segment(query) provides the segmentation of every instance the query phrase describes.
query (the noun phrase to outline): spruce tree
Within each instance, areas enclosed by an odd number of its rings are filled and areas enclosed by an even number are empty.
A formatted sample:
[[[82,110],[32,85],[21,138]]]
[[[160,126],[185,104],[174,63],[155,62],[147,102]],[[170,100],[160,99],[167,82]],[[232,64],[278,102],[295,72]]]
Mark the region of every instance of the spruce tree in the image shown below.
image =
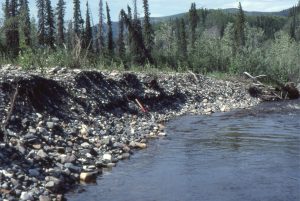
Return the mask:
[[[123,59],[124,59],[125,55],[125,51],[126,51],[125,47],[124,36],[124,20],[122,16],[123,11],[124,12],[123,8],[120,13],[119,20],[119,29],[118,46],[118,53],[120,58]]]
[[[93,47],[92,40],[93,42],[92,30],[90,18],[90,14],[88,2],[86,4],[86,17],[85,26],[86,24],[85,31],[84,40],[85,48],[86,48],[91,51],[92,51]]]
[[[192,2],[191,7],[189,11],[189,19],[190,25],[191,41],[191,45],[192,49],[194,48],[194,44],[196,40],[196,29],[198,24],[199,18],[196,7],[196,5],[197,4],[193,3]]]
[[[150,53],[152,52],[154,45],[154,31],[151,24],[150,20],[150,16],[148,0],[143,0],[144,14],[144,24],[143,22],[144,28],[144,33],[145,45],[149,52]]]
[[[296,24],[297,8],[295,7],[293,7],[290,12],[290,15],[292,19],[290,24],[290,28],[289,33],[291,38],[296,39]]]
[[[137,0],[132,0],[133,2],[133,19],[136,20],[138,19],[137,3]]]
[[[31,45],[31,26],[30,15],[29,11],[28,0],[20,0],[20,30],[23,31],[23,34],[25,46],[30,47]]]
[[[9,54],[14,58],[15,58],[18,56],[19,52],[19,26],[18,16],[19,18],[18,4],[17,0],[12,0],[10,1],[6,1],[5,4],[5,27],[6,33],[5,31],[6,39],[6,44]]]
[[[234,34],[235,34],[235,43],[236,48],[239,48],[244,46],[245,44],[245,39],[246,41],[245,34],[245,23],[246,21],[244,11],[243,11],[241,3],[239,1],[238,13],[236,18]]]
[[[9,44],[11,39],[10,40],[11,34],[10,23],[11,19],[10,10],[10,0],[6,0],[5,2],[4,9],[4,21],[5,31],[6,45],[8,45]]]
[[[107,35],[107,46],[108,54],[109,52],[110,56],[112,56],[114,52],[113,36],[112,27],[112,23],[110,15],[110,10],[107,2],[106,1],[106,5],[107,19],[107,24],[108,28]]]
[[[77,38],[81,39],[82,29],[83,20],[82,19],[80,7],[80,0],[73,0],[73,7],[74,5],[73,12],[74,12],[73,15],[73,27],[74,33]]]
[[[67,49],[69,50],[73,49],[74,45],[74,33],[73,26],[73,22],[70,20],[68,23],[66,34],[66,41]]]
[[[64,26],[65,8],[66,4],[64,0],[59,0],[57,4],[56,12],[57,20],[57,44],[58,46],[62,46],[65,42],[65,35],[64,30],[65,32]]]
[[[154,63],[152,56],[149,53],[144,43],[142,33],[138,30],[136,28],[134,22],[135,21],[131,19],[130,13],[127,15],[122,9],[121,14],[124,20],[124,22],[127,27],[129,34],[131,37],[131,42],[130,46],[134,47],[132,51],[134,51],[132,54],[133,61],[134,63],[143,64],[148,60],[150,63]]]
[[[179,35],[180,33],[180,53],[181,59],[185,60],[187,57],[187,44],[186,29],[185,22],[183,18],[180,21],[180,27],[179,31],[180,29]]]
[[[97,46],[97,51],[102,55],[103,55],[105,44],[104,27],[104,16],[103,1],[101,0],[99,2],[99,22],[98,29],[97,44],[98,48]]]
[[[142,64],[145,63],[145,56],[142,49],[143,45],[145,48],[145,45],[143,37],[143,32],[140,19],[138,18],[137,5],[137,1],[135,0],[133,0],[133,8],[134,6],[133,12],[133,18],[131,21],[132,28],[134,29],[134,32],[132,32],[130,37],[132,37],[130,40],[131,44],[130,45],[131,49],[131,53],[132,59],[134,63]],[[130,15],[132,15],[131,12],[129,13],[129,19],[132,18]],[[147,54],[149,54],[151,58],[150,52],[147,49]],[[129,9],[130,11],[131,11],[131,9]]]
[[[53,10],[51,4],[51,0],[44,0],[46,1],[45,4],[46,23],[46,43],[49,47],[54,48],[55,40],[55,26],[54,15]]]
[[[45,4],[45,0],[37,0],[36,2],[38,10],[38,41],[39,45],[43,45],[42,46],[46,44],[46,18],[45,9],[46,5]]]

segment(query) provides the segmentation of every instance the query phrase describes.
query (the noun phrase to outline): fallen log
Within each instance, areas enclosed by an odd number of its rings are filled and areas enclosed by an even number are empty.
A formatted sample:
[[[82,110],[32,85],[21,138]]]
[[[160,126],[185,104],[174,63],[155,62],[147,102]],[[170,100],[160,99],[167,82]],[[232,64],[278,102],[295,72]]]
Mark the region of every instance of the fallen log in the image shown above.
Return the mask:
[[[252,86],[249,87],[248,91],[251,96],[260,98],[265,101],[278,100],[296,99],[300,98],[300,93],[298,88],[297,90],[296,84],[292,82],[287,82],[289,83],[284,84],[279,81],[269,77],[265,75],[253,76],[249,73],[248,72],[244,72],[244,74],[254,82]],[[271,80],[277,85],[275,87],[269,86],[259,81],[260,78],[264,78],[267,77]]]

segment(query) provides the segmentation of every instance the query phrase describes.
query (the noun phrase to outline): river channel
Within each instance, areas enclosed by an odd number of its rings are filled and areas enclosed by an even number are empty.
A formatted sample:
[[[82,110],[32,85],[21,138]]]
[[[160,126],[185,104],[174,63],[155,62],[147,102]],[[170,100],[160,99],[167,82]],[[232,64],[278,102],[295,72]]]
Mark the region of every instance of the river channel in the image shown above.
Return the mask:
[[[148,149],[136,152],[129,160],[120,162],[112,171],[105,171],[97,180],[97,184],[79,186],[74,192],[67,195],[67,199],[71,201],[182,201],[300,201],[300,101],[294,101],[290,102],[265,103],[248,110],[239,110],[227,113],[217,113],[210,116],[187,116],[176,119],[168,123],[166,129],[168,136],[151,142]]]

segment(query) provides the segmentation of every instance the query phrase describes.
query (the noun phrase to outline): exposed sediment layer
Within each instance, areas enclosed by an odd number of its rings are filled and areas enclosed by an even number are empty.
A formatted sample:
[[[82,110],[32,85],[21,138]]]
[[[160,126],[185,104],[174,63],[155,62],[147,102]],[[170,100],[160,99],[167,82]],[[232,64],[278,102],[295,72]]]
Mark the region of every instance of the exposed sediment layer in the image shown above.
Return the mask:
[[[81,180],[88,182],[94,180],[97,175],[101,173],[102,168],[113,167],[119,160],[128,159],[135,149],[147,148],[147,140],[165,135],[163,127],[164,122],[176,116],[190,113],[195,114],[210,114],[214,112],[223,112],[238,108],[247,108],[259,103],[258,99],[252,98],[248,95],[245,83],[217,80],[194,74],[154,74],[132,73],[104,72],[76,70],[70,70],[63,68],[54,68],[42,73],[23,71],[13,66],[5,66],[0,69],[0,115],[2,123],[1,134],[3,140],[6,133],[9,141],[0,143],[0,200],[63,200],[63,194]]]

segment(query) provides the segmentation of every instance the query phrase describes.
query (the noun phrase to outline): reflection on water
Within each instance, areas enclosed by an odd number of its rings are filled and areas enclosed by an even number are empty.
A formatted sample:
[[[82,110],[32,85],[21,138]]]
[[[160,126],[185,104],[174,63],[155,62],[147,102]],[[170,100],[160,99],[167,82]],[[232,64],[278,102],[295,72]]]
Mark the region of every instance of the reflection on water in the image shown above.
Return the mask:
[[[167,129],[169,137],[152,142],[149,149],[141,151],[134,155],[131,160],[122,162],[111,173],[106,173],[97,180],[98,185],[83,187],[87,190],[82,194],[73,193],[67,196],[69,200],[83,200],[87,201],[98,200],[130,201],[134,200],[155,201],[188,201],[192,200],[215,201],[233,201],[237,200],[250,201],[300,201],[300,102],[295,101],[288,103],[268,103],[247,111],[243,110],[224,114],[215,114],[211,116],[187,116],[169,123]]]

